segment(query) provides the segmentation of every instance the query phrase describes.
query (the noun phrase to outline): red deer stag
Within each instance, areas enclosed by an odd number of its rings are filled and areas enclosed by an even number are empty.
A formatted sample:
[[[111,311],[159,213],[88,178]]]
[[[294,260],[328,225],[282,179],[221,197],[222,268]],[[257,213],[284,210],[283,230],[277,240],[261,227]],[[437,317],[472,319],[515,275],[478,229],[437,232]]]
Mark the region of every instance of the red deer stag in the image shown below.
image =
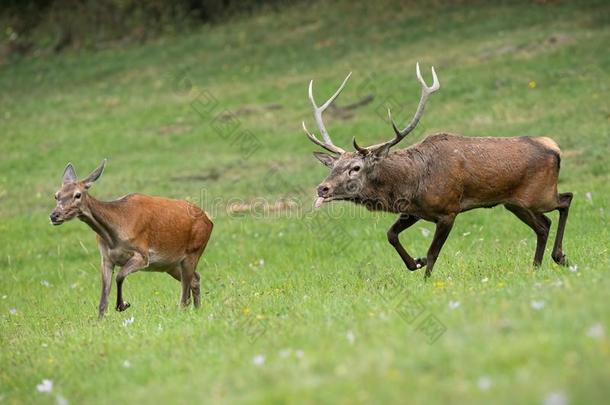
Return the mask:
[[[573,193],[557,193],[557,183],[560,165],[560,149],[552,139],[545,137],[466,137],[443,133],[429,136],[419,143],[405,149],[389,151],[415,128],[422,116],[428,96],[441,87],[433,67],[433,85],[429,88],[422,78],[417,64],[416,73],[422,87],[421,98],[413,119],[404,129],[400,130],[393,121],[389,109],[388,114],[395,133],[394,139],[368,147],[360,147],[353,138],[354,152],[348,152],[334,145],[324,125],[322,114],[339,95],[351,75],[348,75],[337,91],[322,106],[317,106],[312,94],[313,80],[309,83],[309,97],[313,106],[315,119],[323,140],[310,133],[303,122],[303,129],[310,140],[330,153],[314,152],[315,157],[330,169],[330,174],[317,188],[316,208],[329,201],[343,200],[361,204],[371,210],[379,210],[399,214],[399,218],[387,232],[388,240],[398,253],[406,266],[411,271],[427,266],[425,278],[430,276],[440,251],[452,228],[456,215],[475,208],[492,207],[501,204],[536,232],[537,242],[533,265],[540,266],[552,221],[543,213],[559,210],[559,223],[552,254],[554,261],[565,266],[567,262],[562,250],[562,240]],[[436,223],[433,240],[425,258],[412,258],[399,242],[399,234],[421,219]]]
[[[101,269],[102,289],[99,307],[99,318],[103,317],[108,305],[108,300],[114,267],[122,267],[116,276],[117,290],[116,311],[124,311],[131,305],[122,299],[122,285],[126,276],[140,270],[167,272],[182,284],[181,306],[189,306],[191,294],[195,308],[200,306],[200,276],[196,269],[199,260],[211,235],[213,224],[205,212],[188,202],[138,194],[131,194],[117,200],[108,202],[99,201],[89,194],[88,190],[101,175],[107,160],[105,160],[86,178],[78,182],[73,165],[68,164],[64,171],[62,187],[55,195],[56,207],[50,215],[52,225],[59,225],[76,217],[86,223],[97,235],[97,241],[102,259]]]

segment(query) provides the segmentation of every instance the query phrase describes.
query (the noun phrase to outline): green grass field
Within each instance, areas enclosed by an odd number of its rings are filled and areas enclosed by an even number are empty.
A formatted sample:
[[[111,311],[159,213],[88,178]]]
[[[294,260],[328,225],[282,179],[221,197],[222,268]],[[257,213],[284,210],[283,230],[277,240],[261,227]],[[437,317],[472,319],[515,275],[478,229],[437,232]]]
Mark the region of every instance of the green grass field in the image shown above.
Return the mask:
[[[306,403],[513,403],[586,404],[606,402],[610,393],[609,224],[610,82],[610,8],[605,1],[542,5],[402,6],[389,2],[354,5],[347,1],[331,4],[301,5],[203,28],[187,36],[165,37],[139,47],[22,60],[0,67],[0,403],[224,403],[243,402]],[[374,93],[375,100],[349,117],[328,116],[327,124],[335,142],[347,148],[354,134],[363,145],[379,142],[393,136],[384,111],[391,104],[395,115],[406,122],[417,105],[420,90],[414,74],[417,60],[430,84],[429,65],[436,66],[442,89],[431,97],[420,127],[401,144],[403,148],[439,130],[474,136],[546,135],[554,138],[564,150],[559,190],[575,192],[563,246],[573,269],[556,266],[549,256],[558,214],[552,213],[553,231],[541,269],[530,268],[536,239],[532,231],[504,209],[476,210],[459,216],[428,283],[421,272],[408,272],[384,235],[396,217],[340,203],[312,212],[314,189],[327,172],[311,155],[314,148],[299,128],[302,119],[315,128],[307,96],[307,82],[314,77],[319,101],[331,93],[349,70],[355,73],[338,103],[342,106]],[[179,310],[180,285],[165,274],[139,272],[126,279],[124,293],[133,306],[126,312],[111,311],[103,322],[96,319],[100,291],[99,256],[92,231],[78,220],[53,228],[48,219],[65,164],[71,160],[82,177],[107,156],[107,169],[90,193],[108,201],[131,192],[192,199],[214,215],[215,230],[198,269],[204,278],[202,310]],[[421,222],[401,235],[403,243],[414,256],[425,256],[434,226]],[[299,206],[280,212],[266,212],[263,199],[273,202],[284,197],[298,199]],[[226,207],[239,201],[252,205],[254,212],[230,214]],[[51,393],[36,390],[44,378],[54,382]]]

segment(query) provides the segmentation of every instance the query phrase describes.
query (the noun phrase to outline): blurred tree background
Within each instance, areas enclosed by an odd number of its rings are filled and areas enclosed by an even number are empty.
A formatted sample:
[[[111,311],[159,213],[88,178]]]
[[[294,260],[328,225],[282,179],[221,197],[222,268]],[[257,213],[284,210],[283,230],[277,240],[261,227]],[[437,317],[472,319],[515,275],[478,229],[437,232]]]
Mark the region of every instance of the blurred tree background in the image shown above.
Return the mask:
[[[4,27],[0,43],[0,64],[5,63],[9,58],[25,55],[41,55],[60,52],[69,49],[100,49],[134,43],[141,43],[162,34],[171,34],[183,32],[201,24],[213,24],[236,15],[243,15],[262,8],[270,12],[281,8],[283,4],[296,2],[288,0],[177,0],[173,1],[159,0],[2,0],[0,4],[0,26]]]

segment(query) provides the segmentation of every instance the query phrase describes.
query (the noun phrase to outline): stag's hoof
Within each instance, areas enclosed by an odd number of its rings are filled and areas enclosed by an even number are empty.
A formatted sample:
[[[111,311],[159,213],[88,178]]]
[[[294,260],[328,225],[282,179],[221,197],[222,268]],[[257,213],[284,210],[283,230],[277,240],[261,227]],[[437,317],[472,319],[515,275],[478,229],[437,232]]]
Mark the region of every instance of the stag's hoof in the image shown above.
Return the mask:
[[[415,261],[415,270],[420,269],[426,266],[427,262],[426,258],[416,258]]]
[[[558,264],[562,266],[568,266],[568,262],[565,254],[561,253],[557,253],[552,255],[553,260]]]
[[[118,305],[117,304],[116,310],[120,312],[122,312],[129,308],[130,307],[130,303],[126,301],[123,301],[123,302]]]

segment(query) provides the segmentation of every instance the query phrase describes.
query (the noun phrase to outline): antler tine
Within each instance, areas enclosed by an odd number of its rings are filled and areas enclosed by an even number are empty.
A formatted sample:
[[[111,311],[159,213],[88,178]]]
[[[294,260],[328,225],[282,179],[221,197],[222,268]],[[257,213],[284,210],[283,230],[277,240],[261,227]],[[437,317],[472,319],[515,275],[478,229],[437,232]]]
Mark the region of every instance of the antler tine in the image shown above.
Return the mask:
[[[322,142],[315,137],[307,128],[304,121],[302,123],[302,127],[304,131],[308,137],[312,142],[325,149],[332,153],[341,154],[345,152],[344,150],[332,144],[333,143],[329,144]]]
[[[313,96],[313,80],[310,81],[308,91],[310,100],[314,110],[314,117],[324,141],[322,144],[315,136],[308,131],[303,122],[303,127],[310,140],[315,143],[332,152],[340,154],[344,153],[346,151],[334,145],[326,129],[323,121],[322,114],[334,101],[342,91],[350,77],[352,73],[351,71],[346,77],[339,88],[336,91],[325,103],[319,106],[316,103]]]
[[[416,74],[422,86],[420,101],[413,118],[409,124],[403,130],[399,130],[393,121],[391,122],[396,133],[396,138],[392,140],[390,146],[397,144],[399,142],[416,127],[423,114],[428,96],[439,89],[440,85],[434,67],[432,67],[433,81],[433,85],[429,87],[423,79],[420,72],[419,63],[416,63]]]
[[[419,63],[416,63],[416,73],[417,77],[420,82],[422,87],[420,99],[417,109],[410,123],[402,130],[399,129],[393,120],[390,109],[388,107],[388,116],[395,133],[395,138],[387,142],[371,146],[372,147],[365,148],[370,151],[382,147],[386,147],[388,148],[397,144],[416,127],[423,114],[428,96],[440,88],[440,83],[436,73],[434,67],[431,68],[433,79],[433,85],[428,87],[421,75]]]
[[[392,125],[394,131],[397,137],[400,136],[400,131],[394,121],[391,114],[391,110],[389,106],[388,109],[388,117]]]
[[[422,85],[422,90],[426,89],[425,90],[429,94],[439,89],[440,88],[440,84],[437,77],[434,67],[432,65],[431,69],[433,77],[433,85],[429,87],[424,80],[421,75],[420,68],[419,69],[419,64],[417,61],[416,66],[416,72],[418,79]]]

